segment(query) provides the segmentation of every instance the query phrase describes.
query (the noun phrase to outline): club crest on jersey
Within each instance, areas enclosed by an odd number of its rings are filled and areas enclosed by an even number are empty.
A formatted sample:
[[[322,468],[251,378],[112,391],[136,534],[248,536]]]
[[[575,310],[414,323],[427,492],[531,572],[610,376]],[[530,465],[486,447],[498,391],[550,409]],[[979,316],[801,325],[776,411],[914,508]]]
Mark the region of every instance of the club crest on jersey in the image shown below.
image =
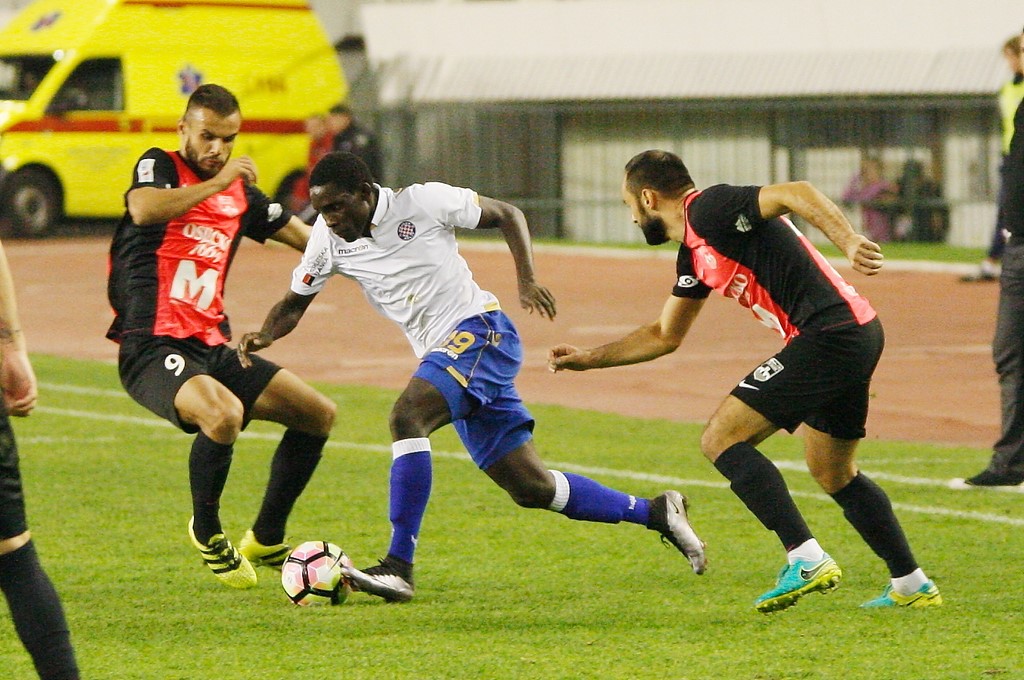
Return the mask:
[[[752,230],[752,225],[746,215],[740,214],[735,223],[736,230],[742,233],[746,233]]]
[[[689,275],[683,275],[678,277],[676,285],[681,288],[691,288],[696,286],[700,282],[696,277]]]
[[[398,225],[397,232],[400,239],[404,241],[410,241],[416,234],[416,227],[411,221],[403,221]]]
[[[784,369],[784,365],[776,358],[772,357],[752,372],[754,379],[760,382],[765,382]]]
[[[218,194],[215,199],[219,211],[226,216],[231,217],[237,216],[241,212],[234,199],[231,195],[223,194]]]

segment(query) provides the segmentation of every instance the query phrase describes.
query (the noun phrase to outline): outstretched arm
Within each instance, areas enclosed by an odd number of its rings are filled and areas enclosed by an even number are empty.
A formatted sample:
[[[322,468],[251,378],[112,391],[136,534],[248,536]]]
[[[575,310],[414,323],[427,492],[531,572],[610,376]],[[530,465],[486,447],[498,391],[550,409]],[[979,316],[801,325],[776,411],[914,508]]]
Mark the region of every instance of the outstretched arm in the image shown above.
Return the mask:
[[[761,187],[759,195],[759,203],[762,216],[766,218],[777,217],[786,213],[793,213],[801,217],[825,234],[831,242],[837,246],[849,260],[856,271],[866,275],[878,274],[883,264],[883,256],[879,246],[854,230],[851,224],[836,204],[807,181],[799,181]]]
[[[642,326],[620,339],[593,349],[582,349],[566,344],[557,345],[549,350],[549,370],[556,372],[563,370],[581,371],[596,368],[602,368],[646,362],[675,351],[681,343],[703,306],[705,299],[682,298],[673,296],[665,303],[660,317],[652,323]]]
[[[257,332],[250,332],[243,335],[236,349],[241,365],[246,368],[251,366],[249,353],[258,351],[272,345],[275,340],[288,334],[295,328],[316,294],[305,296],[289,291],[268,313],[261,330]]]
[[[29,415],[35,406],[37,397],[37,380],[27,354],[26,342],[20,324],[13,281],[2,244],[0,244],[0,387],[7,412],[11,415],[21,417]]]
[[[511,204],[483,196],[479,196],[482,211],[478,228],[487,229],[496,228],[500,230],[511,251],[516,267],[520,304],[525,310],[536,311],[543,317],[553,319],[556,313],[555,299],[548,289],[535,281],[531,239],[526,219],[521,210]]]

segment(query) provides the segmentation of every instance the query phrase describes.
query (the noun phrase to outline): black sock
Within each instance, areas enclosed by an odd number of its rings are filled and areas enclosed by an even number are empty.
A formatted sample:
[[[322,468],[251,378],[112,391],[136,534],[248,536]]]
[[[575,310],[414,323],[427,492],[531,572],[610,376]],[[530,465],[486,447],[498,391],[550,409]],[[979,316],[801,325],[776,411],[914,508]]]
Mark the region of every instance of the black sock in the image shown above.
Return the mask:
[[[893,511],[891,503],[885,492],[862,473],[858,473],[848,485],[831,496],[840,505],[847,520],[880,558],[884,560],[893,578],[906,576],[918,568],[904,533]]]
[[[0,587],[7,601],[17,634],[32,658],[37,672],[42,680],[78,680],[79,674],[70,638],[69,630],[58,594],[41,565],[31,540],[19,549],[0,556]]]
[[[231,462],[233,450],[233,444],[219,444],[200,432],[194,441],[189,460],[189,473],[194,515],[193,532],[197,540],[204,544],[213,536],[222,532],[219,514],[219,503],[227,478]]]
[[[813,537],[788,491],[785,481],[776,466],[753,446],[743,441],[731,446],[722,453],[714,463],[716,467],[730,482],[731,489],[766,528],[776,533],[787,551],[791,550]]]
[[[306,486],[319,462],[327,437],[308,434],[290,428],[285,433],[273,456],[268,484],[261,508],[252,529],[257,539],[263,545],[274,545],[284,541],[286,523],[295,502]]]

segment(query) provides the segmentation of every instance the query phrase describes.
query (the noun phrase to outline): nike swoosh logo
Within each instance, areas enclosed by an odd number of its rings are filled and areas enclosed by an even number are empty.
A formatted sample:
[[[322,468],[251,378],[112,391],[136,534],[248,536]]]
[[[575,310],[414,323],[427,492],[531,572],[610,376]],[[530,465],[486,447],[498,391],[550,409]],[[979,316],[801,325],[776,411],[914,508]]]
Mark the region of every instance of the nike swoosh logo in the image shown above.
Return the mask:
[[[740,387],[757,391],[759,391],[759,388],[746,382],[747,381],[743,380],[737,385]]]
[[[825,561],[816,566],[813,570],[800,569],[800,575],[803,580],[810,580],[817,576],[819,572],[823,570],[828,565]]]

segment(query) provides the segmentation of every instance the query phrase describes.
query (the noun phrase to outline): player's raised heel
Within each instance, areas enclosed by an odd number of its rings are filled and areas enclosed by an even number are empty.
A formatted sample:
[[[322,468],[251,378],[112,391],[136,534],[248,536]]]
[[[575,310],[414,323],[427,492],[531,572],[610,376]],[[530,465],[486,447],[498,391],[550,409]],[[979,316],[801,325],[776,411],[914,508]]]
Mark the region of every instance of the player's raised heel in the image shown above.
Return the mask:
[[[196,539],[193,529],[194,518],[191,518],[188,525],[188,532],[192,543],[200,552],[205,563],[218,579],[227,586],[238,589],[252,588],[257,585],[257,577],[255,571],[249,561],[236,550],[229,540],[222,534],[217,534],[210,538],[205,546]]]
[[[262,545],[256,538],[251,528],[239,542],[238,552],[249,561],[253,567],[266,566],[280,570],[282,566],[292,548],[286,543],[271,545]]]
[[[909,595],[903,595],[894,590],[891,584],[887,585],[883,591],[882,595],[861,605],[862,608],[896,607],[919,608],[939,606],[943,603],[942,597],[936,585],[929,580],[919,588],[916,592]]]
[[[413,565],[399,558],[390,555],[381,560],[378,565],[362,570],[351,567],[343,567],[342,572],[348,578],[353,590],[359,591],[380,597],[390,602],[407,602],[411,600],[414,594],[413,573]]]
[[[821,561],[813,562],[798,560],[793,564],[785,566],[780,572],[775,588],[760,596],[755,603],[755,608],[762,613],[768,613],[785,609],[796,604],[801,597],[812,592],[828,593],[837,588],[842,577],[842,571],[836,563],[829,555],[825,554]]]
[[[688,559],[694,572],[699,575],[705,572],[707,561],[704,551],[705,543],[699,539],[689,523],[687,514],[688,502],[685,496],[676,491],[669,490],[650,501],[650,512],[647,527],[660,533],[663,541],[674,546]]]

